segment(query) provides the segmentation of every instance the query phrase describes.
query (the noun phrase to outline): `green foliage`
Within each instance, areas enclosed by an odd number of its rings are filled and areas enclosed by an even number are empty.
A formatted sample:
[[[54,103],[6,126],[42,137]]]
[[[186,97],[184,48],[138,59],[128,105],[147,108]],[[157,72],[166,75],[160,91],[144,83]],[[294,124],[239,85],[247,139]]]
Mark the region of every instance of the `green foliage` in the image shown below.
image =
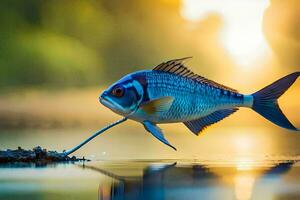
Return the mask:
[[[180,15],[180,1],[159,0],[155,1],[149,0],[128,0],[124,1],[116,0],[46,0],[42,1],[36,0],[2,0],[0,6],[0,87],[29,85],[46,86],[76,86],[95,85],[112,81],[134,70],[149,68],[163,60],[189,56],[194,56],[198,67],[202,67],[201,72],[205,75],[212,74],[214,69],[232,68],[234,64],[225,49],[220,45],[219,36],[223,21],[218,15],[211,15],[199,22],[187,22]],[[298,51],[285,51],[293,46],[298,49],[299,40],[288,40],[283,44],[278,42],[272,31],[266,30],[270,43],[282,58],[296,65],[299,61]],[[269,13],[276,8],[276,1],[272,1]],[[268,21],[270,17],[266,16],[265,23],[267,27],[272,27]],[[228,70],[222,72],[230,74]],[[284,56],[286,54],[295,56]]]
[[[101,50],[103,50],[103,45],[102,40],[106,40],[103,36],[106,23],[101,21],[106,19],[101,16],[101,10],[94,7],[90,1],[46,1],[42,3],[39,1],[26,1],[26,3],[19,1],[12,1],[12,3],[4,2],[0,7],[1,28],[0,47],[0,86],[44,85],[70,86],[96,84],[104,81],[102,73],[103,65]]]

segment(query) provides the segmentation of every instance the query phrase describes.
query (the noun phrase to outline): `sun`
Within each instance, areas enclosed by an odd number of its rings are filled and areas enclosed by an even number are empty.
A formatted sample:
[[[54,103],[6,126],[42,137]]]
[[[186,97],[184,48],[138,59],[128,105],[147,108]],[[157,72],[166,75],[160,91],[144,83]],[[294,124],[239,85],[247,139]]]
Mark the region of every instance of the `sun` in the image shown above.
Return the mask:
[[[269,0],[182,0],[181,14],[186,20],[193,21],[201,20],[211,13],[216,13],[220,15],[224,21],[224,25],[220,36],[220,40],[222,44],[234,60],[237,65],[244,68],[248,68],[255,67],[254,63],[269,55],[271,51],[267,44],[262,31],[263,16],[264,10],[269,6]]]

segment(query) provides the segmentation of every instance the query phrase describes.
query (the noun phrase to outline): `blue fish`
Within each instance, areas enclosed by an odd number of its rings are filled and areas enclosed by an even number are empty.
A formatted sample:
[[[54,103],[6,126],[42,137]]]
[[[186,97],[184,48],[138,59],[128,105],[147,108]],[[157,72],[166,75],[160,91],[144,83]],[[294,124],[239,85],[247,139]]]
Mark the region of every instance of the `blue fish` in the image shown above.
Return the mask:
[[[237,111],[239,107],[244,107],[251,108],[268,120],[281,127],[295,131],[299,130],[288,120],[279,107],[277,99],[294,83],[300,74],[300,72],[296,72],[286,76],[278,80],[272,84],[250,95],[241,94],[236,90],[207,79],[194,73],[184,65],[184,61],[190,57],[185,58],[176,59],[161,63],[152,70],[148,70],[138,71],[127,75],[112,85],[101,94],[99,99],[102,104],[118,114],[143,124],[146,130],[159,140],[165,144],[176,150],[166,139],[157,124],[182,122],[190,131],[197,135],[203,131],[206,127],[218,122]]]

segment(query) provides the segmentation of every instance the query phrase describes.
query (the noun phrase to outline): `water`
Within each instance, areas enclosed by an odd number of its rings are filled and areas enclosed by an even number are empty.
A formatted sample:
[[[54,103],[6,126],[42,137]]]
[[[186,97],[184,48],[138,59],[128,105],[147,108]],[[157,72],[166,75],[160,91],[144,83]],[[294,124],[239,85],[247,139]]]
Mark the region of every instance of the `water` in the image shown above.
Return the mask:
[[[265,200],[289,200],[300,199],[300,164],[296,161],[300,160],[299,135],[282,129],[266,122],[262,119],[253,118],[252,122],[260,120],[263,125],[247,125],[238,123],[244,114],[251,119],[251,112],[244,109],[241,113],[211,127],[199,136],[192,135],[182,124],[161,125],[166,137],[179,151],[175,151],[162,144],[144,130],[142,126],[137,123],[129,121],[110,130],[95,139],[74,154],[78,156],[84,156],[93,161],[84,163],[71,163],[47,165],[0,165],[0,200],[13,200],[17,199],[26,200],[61,200],[70,199],[78,200],[95,199],[108,200],[112,199],[147,200],[153,199],[174,200],[178,199],[193,200],[198,199],[211,200],[248,200],[252,199]],[[95,131],[113,120],[109,118],[98,127],[62,128],[43,128],[0,129],[1,149],[22,147],[28,149],[38,145],[48,149],[61,151],[72,147],[89,136]]]
[[[96,138],[74,154],[78,156],[85,156],[93,161],[84,163],[71,163],[47,165],[0,165],[0,200],[13,200],[17,199],[28,200],[51,199],[60,200],[70,199],[79,200],[83,199],[120,200],[146,200],[155,199],[172,200],[181,199],[192,200],[196,199],[215,200],[245,200],[256,199],[260,200],[300,199],[300,166],[297,162],[300,158],[298,134],[294,134],[275,127],[230,127],[223,124],[213,126],[202,135],[198,137],[186,131],[182,125],[166,125],[162,126],[169,141],[177,147],[177,152],[159,142],[136,123],[129,121]],[[61,150],[70,148],[89,136],[94,130],[86,128],[64,128],[60,129],[2,129],[0,134],[1,148],[15,148],[20,145],[25,148],[31,148],[37,145],[41,145],[49,150]]]
[[[300,199],[300,164],[294,161],[275,161],[271,160],[257,161],[226,161],[219,162],[211,161],[189,160],[153,160],[149,161],[96,161],[85,163],[52,165],[44,166],[23,166],[13,165],[7,166],[3,165],[0,169],[0,199],[6,200],[13,199],[31,200],[40,199],[55,199],[59,200],[68,199],[72,199],[76,200],[87,199],[115,200],[122,199],[139,200],[156,199],[168,200],[185,199],[189,200],[200,199],[220,199],[229,200],[234,199],[238,200],[259,199],[265,200],[278,199]]]

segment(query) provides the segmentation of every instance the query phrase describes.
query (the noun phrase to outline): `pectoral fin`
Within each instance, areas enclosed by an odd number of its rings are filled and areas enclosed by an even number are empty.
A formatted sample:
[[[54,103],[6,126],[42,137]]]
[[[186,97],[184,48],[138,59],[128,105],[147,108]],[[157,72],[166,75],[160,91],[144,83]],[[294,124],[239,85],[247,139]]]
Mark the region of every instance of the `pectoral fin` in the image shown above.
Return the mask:
[[[155,137],[163,143],[167,145],[175,150],[178,150],[168,142],[165,138],[163,134],[161,129],[157,126],[149,121],[144,121],[143,124],[146,130],[149,132]]]
[[[174,98],[169,96],[165,96],[167,97],[163,97],[156,99],[152,100],[141,105],[140,108],[141,109],[148,114],[158,113],[161,112],[168,111],[172,104],[174,100]]]

